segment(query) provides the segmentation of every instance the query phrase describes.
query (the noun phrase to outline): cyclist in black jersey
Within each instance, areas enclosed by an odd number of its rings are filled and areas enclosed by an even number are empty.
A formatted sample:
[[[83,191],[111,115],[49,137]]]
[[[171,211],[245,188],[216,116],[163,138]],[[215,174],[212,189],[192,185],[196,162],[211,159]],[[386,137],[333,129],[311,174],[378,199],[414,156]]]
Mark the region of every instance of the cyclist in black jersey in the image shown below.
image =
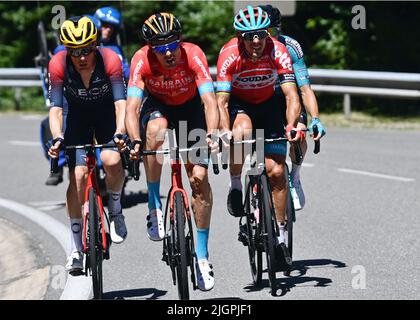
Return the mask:
[[[114,141],[121,148],[125,147],[122,135],[126,133],[124,123],[126,100],[125,85],[122,72],[121,62],[118,56],[110,49],[97,47],[96,43],[98,31],[92,20],[87,17],[73,17],[63,23],[60,30],[60,39],[66,47],[66,51],[61,51],[52,58],[49,64],[50,85],[49,89],[50,109],[49,113],[50,125],[53,141],[48,153],[53,158],[58,157],[60,144],[77,145],[92,143],[94,136],[98,143],[108,143]],[[68,151],[66,155],[70,173],[70,182],[67,191],[67,207],[70,218],[71,228],[71,252],[65,268],[70,272],[79,271],[83,269],[82,239],[82,217],[81,213],[88,170],[85,161],[86,155],[84,150]],[[111,222],[110,230],[112,242],[119,243],[124,241],[127,235],[127,231],[122,212],[120,198],[124,180],[124,173],[118,148],[112,150],[108,149],[102,151],[100,157],[106,173],[106,183],[109,194],[108,208]],[[66,113],[66,128],[64,134],[62,128],[63,114]],[[63,97],[64,95],[68,103],[68,109],[63,112]]]

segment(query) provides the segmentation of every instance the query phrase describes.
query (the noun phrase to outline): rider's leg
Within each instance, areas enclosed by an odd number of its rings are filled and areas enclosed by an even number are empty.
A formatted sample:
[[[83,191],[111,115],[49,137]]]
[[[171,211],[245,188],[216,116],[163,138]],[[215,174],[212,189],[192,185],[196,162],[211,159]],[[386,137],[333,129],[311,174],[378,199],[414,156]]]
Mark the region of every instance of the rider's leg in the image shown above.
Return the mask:
[[[101,161],[106,174],[105,178],[108,194],[109,192],[108,209],[111,223],[110,228],[110,233],[112,241],[116,243],[121,243],[127,238],[127,230],[122,212],[121,199],[121,194],[125,177],[125,173],[122,166],[119,152],[112,150],[103,150],[100,155]]]
[[[208,261],[208,243],[212,205],[213,205],[212,192],[208,179],[208,169],[200,165],[186,164],[186,169],[192,191],[192,199],[191,204],[194,215],[197,230],[196,245],[195,249],[198,263],[198,284],[200,289],[206,291],[212,289],[214,286],[214,275],[211,266]]]
[[[300,210],[304,208],[305,202],[305,198],[304,194],[300,180],[300,172],[301,166],[307,151],[306,135],[304,131],[305,138],[300,143],[301,150],[302,154],[302,159],[301,163],[297,163],[295,149],[294,145],[291,146],[289,154],[292,162],[292,169],[290,173],[291,178],[293,187],[292,194],[295,209]],[[307,128],[307,119],[306,112],[302,112],[296,129],[304,130],[308,129]]]
[[[270,179],[270,183],[272,190],[272,196],[275,209],[277,222],[279,226],[280,231],[280,235],[277,242],[281,243],[284,242],[284,235],[285,215],[287,196],[288,188],[286,180],[285,171],[285,160],[286,156],[277,154],[267,154],[265,162],[267,174]]]
[[[200,241],[200,237],[198,235],[196,252],[197,254],[197,259],[208,258],[207,240],[209,227],[210,227],[211,213],[213,203],[212,192],[208,179],[208,170],[204,167],[199,165],[187,164],[186,169],[192,191],[192,199],[191,204],[194,214],[197,231],[202,230],[201,234],[205,236],[203,239],[205,241]]]
[[[66,268],[69,272],[80,271],[83,269],[83,253],[82,255],[83,245],[82,241],[83,231],[82,206],[84,199],[84,193],[88,174],[88,170],[86,166],[77,166],[69,171],[69,185],[67,191],[67,202],[66,200],[68,214],[70,219],[70,237],[71,241],[70,254],[67,259]]]
[[[160,180],[162,169],[163,159],[163,155],[158,155],[156,156],[147,156],[143,157],[143,161],[145,169],[148,189],[148,206],[149,210],[148,221],[148,234],[150,239],[155,240],[162,240],[164,235],[163,222],[162,203],[160,199]],[[156,150],[160,149],[164,141],[164,134],[168,126],[167,120],[162,116],[148,120],[146,128],[146,135],[145,148],[148,150]]]
[[[238,145],[230,149],[230,186],[227,203],[228,210],[232,216],[240,216],[242,211],[242,187],[241,177],[242,169],[245,157],[244,151],[245,149],[243,145]],[[251,138],[252,134],[252,122],[249,116],[244,113],[237,113],[232,128],[233,137],[234,141],[238,141]]]

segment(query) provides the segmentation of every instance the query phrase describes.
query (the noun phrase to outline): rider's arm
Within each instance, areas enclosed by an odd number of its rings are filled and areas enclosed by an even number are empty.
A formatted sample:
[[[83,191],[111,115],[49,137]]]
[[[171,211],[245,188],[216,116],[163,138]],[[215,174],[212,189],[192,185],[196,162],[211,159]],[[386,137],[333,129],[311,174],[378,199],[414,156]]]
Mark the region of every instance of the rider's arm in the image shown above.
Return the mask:
[[[131,63],[130,73],[130,77],[127,92],[127,103],[125,123],[126,128],[129,136],[132,141],[136,140],[140,140],[140,126],[139,121],[140,117],[140,113],[144,92],[145,85],[141,75],[143,66],[147,58],[140,50],[134,56]]]
[[[225,92],[218,92],[217,95],[217,102],[219,110],[220,116],[219,129],[222,131],[229,131],[230,129],[230,118],[228,109],[228,105],[230,96],[230,94]]]
[[[63,138],[62,126],[63,116],[63,88],[66,52],[60,52],[50,60],[49,67],[49,81],[50,85],[48,90],[48,94],[50,103],[49,116],[49,123],[51,132],[53,139],[58,138],[58,137]]]
[[[115,108],[116,118],[116,129],[115,134],[125,134],[125,126],[124,122],[125,116],[126,102],[125,85],[122,72],[122,68],[121,61],[117,54],[113,51],[109,49],[103,48],[101,52],[104,58],[104,62],[106,71],[111,83]]]
[[[297,90],[296,85],[292,83],[284,83],[286,84],[281,84],[281,88],[285,96],[286,100],[286,114],[287,126],[291,125],[295,128],[297,124],[300,116],[301,110],[298,93]]]
[[[59,138],[57,137],[63,138],[62,126],[63,120],[63,109],[60,107],[51,107],[49,111],[49,123],[52,136],[53,139]]]
[[[221,50],[218,58],[217,67],[217,88],[216,92],[217,100],[220,116],[219,129],[224,132],[230,131],[230,117],[228,107],[231,92],[232,88],[232,81],[233,77],[232,75],[234,63],[230,59],[237,56],[237,51],[236,47],[230,47],[229,45],[225,45]]]
[[[189,60],[189,64],[190,68],[194,71],[195,75],[195,80],[199,93],[204,104],[205,113],[207,128],[207,133],[212,134],[216,132],[219,126],[219,111],[217,105],[216,97],[214,91],[214,85],[210,73],[207,60],[203,51],[197,46],[193,46],[188,53]]]
[[[287,47],[288,51],[291,57],[293,64],[293,70],[295,74],[297,84],[301,93],[304,107],[310,114],[312,118],[319,118],[319,111],[316,97],[310,85],[309,73],[305,62],[304,55],[303,51],[298,41],[297,41],[289,37],[286,39]]]

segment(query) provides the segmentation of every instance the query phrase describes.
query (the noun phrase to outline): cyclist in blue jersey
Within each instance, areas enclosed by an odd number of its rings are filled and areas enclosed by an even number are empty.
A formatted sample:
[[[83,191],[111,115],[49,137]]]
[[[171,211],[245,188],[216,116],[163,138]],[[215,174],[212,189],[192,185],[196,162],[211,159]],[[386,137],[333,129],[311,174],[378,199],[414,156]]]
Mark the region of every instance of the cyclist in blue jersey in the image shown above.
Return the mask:
[[[99,20],[101,25],[99,29],[101,30],[100,35],[99,42],[101,46],[104,46],[114,51],[120,58],[123,64],[123,70],[124,78],[128,81],[130,73],[130,68],[127,60],[125,57],[121,47],[118,42],[118,34],[122,27],[122,16],[120,12],[116,9],[112,7],[103,7],[96,10],[94,17]]]
[[[259,7],[268,13],[271,22],[269,30],[270,34],[275,37],[286,46],[292,60],[292,65],[302,102],[302,113],[297,128],[300,129],[307,129],[307,119],[306,110],[312,117],[309,129],[311,135],[313,135],[312,128],[315,124],[318,128],[319,136],[313,137],[316,142],[327,133],[319,118],[319,111],[316,97],[310,85],[308,70],[305,63],[303,51],[298,41],[288,36],[283,35],[280,31],[281,23],[281,14],[279,9],[270,5],[264,5]],[[299,210],[303,209],[305,202],[305,198],[300,179],[300,172],[301,164],[296,164],[294,148],[290,148],[290,155],[292,162],[292,168],[291,172],[293,188],[292,193],[295,209]],[[307,150],[307,145],[304,134],[301,145],[303,158]]]

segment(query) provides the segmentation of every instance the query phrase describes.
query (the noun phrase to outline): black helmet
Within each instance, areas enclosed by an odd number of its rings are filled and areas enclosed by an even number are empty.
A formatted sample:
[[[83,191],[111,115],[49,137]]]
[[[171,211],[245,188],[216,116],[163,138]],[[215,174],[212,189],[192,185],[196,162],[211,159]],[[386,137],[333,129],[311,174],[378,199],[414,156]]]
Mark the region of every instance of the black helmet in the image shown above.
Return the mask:
[[[179,37],[182,31],[180,22],[173,14],[169,13],[161,12],[162,13],[157,13],[149,17],[144,23],[142,27],[142,34],[144,39],[148,42],[155,40],[164,40],[176,35]]]
[[[271,22],[270,26],[271,28],[276,27],[280,27],[281,22],[281,18],[282,18],[280,10],[276,7],[272,7],[271,5],[266,5],[262,6],[259,6],[261,9],[268,13]]]

